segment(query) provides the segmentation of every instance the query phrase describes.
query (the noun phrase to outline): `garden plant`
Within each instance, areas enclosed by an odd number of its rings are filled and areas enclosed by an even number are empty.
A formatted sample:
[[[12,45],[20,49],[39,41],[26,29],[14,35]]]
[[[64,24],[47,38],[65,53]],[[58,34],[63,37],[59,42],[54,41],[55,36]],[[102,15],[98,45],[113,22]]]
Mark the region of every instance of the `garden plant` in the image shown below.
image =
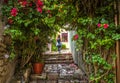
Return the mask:
[[[6,23],[10,25],[5,31],[5,34],[10,35],[12,38],[12,49],[10,49],[10,57],[15,57],[15,54],[16,55],[20,56],[23,60],[24,64],[27,64],[36,53],[35,49],[36,50],[38,50],[38,47],[43,53],[43,51],[49,37],[47,36],[51,36],[56,33],[59,29],[65,25],[69,25],[70,26],[66,29],[69,30],[74,30],[78,33],[73,37],[73,39],[76,43],[76,51],[81,51],[85,65],[85,73],[88,78],[89,82],[90,83],[114,83],[115,79],[115,58],[116,60],[115,45],[116,41],[120,39],[119,29],[120,27],[115,25],[115,21],[114,17],[116,12],[114,10],[114,0],[5,0],[2,9],[3,16],[5,16],[4,20],[5,18]]]
[[[61,7],[55,5],[57,2],[37,0],[4,0],[2,8],[2,14],[3,20],[6,24],[5,30],[4,31],[4,35],[6,36],[10,36],[10,37],[12,40],[11,44],[8,48],[7,46],[8,51],[9,59],[12,60],[17,58],[18,62],[19,65],[17,69],[22,69],[26,67],[30,62],[43,61],[43,52],[45,52],[47,48],[47,43],[48,43],[50,39],[49,38],[56,34],[56,33],[59,29],[59,27],[53,23],[57,22],[55,17],[56,17],[58,10]]]

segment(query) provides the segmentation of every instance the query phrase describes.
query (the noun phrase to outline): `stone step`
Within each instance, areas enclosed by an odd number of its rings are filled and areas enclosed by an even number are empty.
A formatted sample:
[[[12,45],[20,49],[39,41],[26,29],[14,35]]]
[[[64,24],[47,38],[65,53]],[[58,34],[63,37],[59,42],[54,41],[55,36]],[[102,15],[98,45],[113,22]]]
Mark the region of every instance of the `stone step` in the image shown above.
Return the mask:
[[[73,58],[47,58],[49,59],[45,59],[45,61],[61,61],[68,60],[66,61],[73,60]]]
[[[62,61],[45,61],[45,64],[57,64],[64,63],[69,64],[75,62],[72,60],[66,60]]]
[[[89,83],[85,80],[34,80],[30,82],[28,83]]]
[[[64,62],[65,61],[73,60],[72,55],[63,55],[57,56],[59,55],[55,55],[53,56],[45,56],[45,58],[44,58],[46,62],[50,61],[54,61],[54,62],[59,61],[63,62],[62,61]]]
[[[59,56],[64,55],[72,55],[72,53],[44,53],[44,56],[54,56],[58,55],[56,56],[61,55]]]
[[[63,54],[53,53],[54,54],[50,53],[46,54],[48,53],[44,54],[45,64],[43,72],[43,74],[39,75],[31,74],[30,79],[32,80],[28,83],[89,83],[85,80],[84,75],[80,69],[78,69],[77,65],[75,65],[73,60],[72,55],[71,53],[63,53],[65,54],[61,53]]]
[[[37,80],[40,79],[45,80],[47,77],[46,73],[41,73],[43,74],[31,74],[30,78],[33,80]]]

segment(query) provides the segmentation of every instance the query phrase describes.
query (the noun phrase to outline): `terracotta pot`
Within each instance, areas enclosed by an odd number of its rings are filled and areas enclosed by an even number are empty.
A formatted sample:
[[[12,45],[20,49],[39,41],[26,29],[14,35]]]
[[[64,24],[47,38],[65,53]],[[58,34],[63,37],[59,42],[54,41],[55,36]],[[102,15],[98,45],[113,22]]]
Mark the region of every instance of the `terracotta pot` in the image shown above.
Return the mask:
[[[33,66],[33,70],[35,74],[41,74],[43,70],[44,64],[45,63],[34,63]]]

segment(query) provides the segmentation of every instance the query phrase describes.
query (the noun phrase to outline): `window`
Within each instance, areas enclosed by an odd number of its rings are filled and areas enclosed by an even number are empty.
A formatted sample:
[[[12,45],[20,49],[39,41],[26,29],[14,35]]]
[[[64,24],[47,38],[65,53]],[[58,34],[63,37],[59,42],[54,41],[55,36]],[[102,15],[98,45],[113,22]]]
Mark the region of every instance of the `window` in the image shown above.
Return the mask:
[[[62,42],[68,42],[68,33],[62,33]]]

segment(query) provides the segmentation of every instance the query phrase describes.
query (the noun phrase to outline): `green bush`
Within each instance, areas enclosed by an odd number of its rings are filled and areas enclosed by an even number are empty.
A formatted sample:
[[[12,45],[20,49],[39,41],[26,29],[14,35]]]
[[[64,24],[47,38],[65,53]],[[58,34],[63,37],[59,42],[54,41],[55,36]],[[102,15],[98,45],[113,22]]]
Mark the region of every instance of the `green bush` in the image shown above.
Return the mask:
[[[57,51],[56,42],[56,40],[54,38],[52,41],[52,51]]]
[[[64,44],[62,44],[62,49],[66,49],[66,45]]]

